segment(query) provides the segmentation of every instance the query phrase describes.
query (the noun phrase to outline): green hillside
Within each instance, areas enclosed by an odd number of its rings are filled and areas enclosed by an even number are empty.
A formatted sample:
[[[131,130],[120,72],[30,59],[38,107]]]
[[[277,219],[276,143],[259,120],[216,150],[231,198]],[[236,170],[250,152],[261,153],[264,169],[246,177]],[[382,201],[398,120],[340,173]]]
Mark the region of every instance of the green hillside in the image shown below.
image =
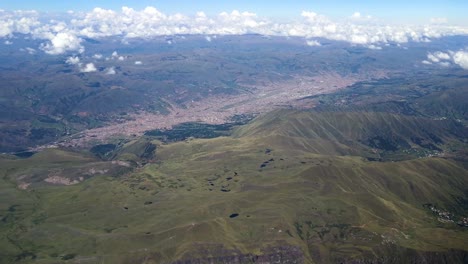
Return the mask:
[[[235,129],[233,135],[207,139],[189,138],[180,142],[164,143],[149,136],[116,146],[101,159],[90,153],[78,153],[55,149],[47,150],[25,159],[4,155],[0,160],[0,233],[0,263],[266,263],[276,262],[283,263],[466,263],[468,256],[468,229],[465,221],[468,216],[468,166],[462,149],[466,149],[466,129],[455,121],[436,120],[379,113],[336,113],[281,110],[257,118],[248,124]]]
[[[336,155],[353,155],[382,160],[399,160],[426,156],[445,151],[450,153],[463,149],[466,145],[468,130],[459,122],[449,119],[439,120],[377,112],[316,112],[281,110],[277,110],[259,118],[250,124],[238,129],[233,135],[239,137],[259,137],[274,144],[286,145],[290,148],[319,154]]]

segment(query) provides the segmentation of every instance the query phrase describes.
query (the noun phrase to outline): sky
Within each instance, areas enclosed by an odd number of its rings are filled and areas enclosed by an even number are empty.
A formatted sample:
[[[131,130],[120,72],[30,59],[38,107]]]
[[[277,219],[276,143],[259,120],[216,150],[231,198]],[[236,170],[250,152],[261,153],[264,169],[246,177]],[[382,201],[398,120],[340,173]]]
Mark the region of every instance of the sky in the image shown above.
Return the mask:
[[[195,0],[141,0],[137,1],[119,0],[83,0],[79,1],[47,0],[42,1],[32,0],[0,0],[0,9],[9,10],[35,10],[43,12],[65,12],[70,10],[83,12],[90,11],[96,7],[107,9],[118,10],[125,6],[140,10],[148,6],[152,6],[165,13],[169,14],[180,13],[188,15],[192,15],[201,10],[209,15],[214,15],[224,11],[230,11],[235,10],[252,12],[262,16],[286,19],[295,17],[300,15],[302,11],[311,11],[335,18],[346,17],[356,12],[389,21],[393,20],[409,23],[426,22],[434,18],[443,18],[452,24],[461,24],[468,25],[468,1],[464,0],[394,0],[390,1],[378,0],[340,0],[291,0],[287,1],[281,0],[239,0],[233,1]]]

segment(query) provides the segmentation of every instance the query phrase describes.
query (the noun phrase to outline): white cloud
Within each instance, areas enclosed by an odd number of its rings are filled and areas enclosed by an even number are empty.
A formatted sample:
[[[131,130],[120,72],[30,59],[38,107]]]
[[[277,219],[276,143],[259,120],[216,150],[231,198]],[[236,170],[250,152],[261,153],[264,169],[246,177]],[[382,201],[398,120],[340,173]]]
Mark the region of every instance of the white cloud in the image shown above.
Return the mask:
[[[119,61],[123,61],[126,59],[122,56],[119,56],[118,59]]]
[[[450,62],[446,61],[442,62],[440,62],[439,65],[444,67],[448,67],[452,64]]]
[[[135,63],[133,64],[137,65],[141,65],[143,63],[140,61],[135,61]]]
[[[357,12],[353,13],[354,14],[350,17],[352,18],[356,18],[354,19],[358,18],[361,18],[361,14],[358,12]]]
[[[115,75],[116,73],[115,68],[113,67],[111,67],[107,69],[106,72],[107,75]]]
[[[429,64],[427,65],[433,64],[441,66],[446,67],[450,66],[453,63],[459,66],[464,69],[468,70],[468,51],[466,50],[461,50],[456,52],[450,51],[444,52],[438,51],[433,53],[429,53],[427,56],[427,60],[423,60],[422,63],[425,64]]]
[[[12,41],[8,40],[7,40],[3,43],[6,45],[11,45],[14,43]]]
[[[442,52],[440,51],[436,51],[438,52],[428,53],[427,56],[427,60],[423,60],[422,63],[425,64],[435,64],[441,66],[447,67],[451,65],[450,60],[452,60],[452,58],[449,53]]]
[[[203,12],[198,12],[192,16],[188,16],[181,14],[165,14],[153,7],[148,7],[142,10],[137,10],[127,7],[123,7],[118,11],[96,8],[87,13],[77,12],[68,12],[62,21],[42,19],[39,13],[32,11],[0,12],[0,37],[8,37],[17,33],[30,34],[35,38],[48,41],[39,47],[48,54],[61,54],[73,51],[83,52],[82,38],[98,38],[112,36],[122,36],[123,44],[132,38],[151,38],[157,36],[192,34],[210,36],[207,40],[216,35],[257,33],[258,34],[276,36],[296,36],[308,39],[320,38],[343,41],[371,48],[383,46],[388,43],[427,42],[434,38],[456,35],[468,35],[468,27],[448,26],[446,18],[434,17],[429,25],[412,26],[392,24],[384,24],[368,15],[356,12],[343,21],[335,21],[323,15],[310,11],[303,11],[297,19],[284,22],[277,21],[261,17],[254,13],[237,11],[225,12],[213,16],[209,16]],[[116,53],[115,59],[119,58]]]
[[[382,50],[382,47],[374,45],[375,44],[371,44],[371,45],[366,46],[367,48],[375,50]]]
[[[453,62],[458,65],[464,69],[468,70],[468,51],[459,51],[455,53],[454,52],[453,58]]]
[[[103,57],[103,55],[98,53],[99,54],[94,54],[93,57],[95,59],[102,59]]]
[[[441,60],[433,54],[428,54],[427,57],[431,62],[437,63]]]
[[[435,51],[434,56],[442,60],[448,60],[450,59],[450,55],[446,53],[442,52],[436,52]]]
[[[362,21],[367,21],[372,19],[372,16],[368,15],[363,16],[360,12],[356,12],[354,13],[349,17],[353,20]]]
[[[450,60],[451,58],[452,57],[448,54],[451,52],[447,53],[443,53],[445,52],[436,51],[438,52],[430,53],[427,55],[429,60],[436,63],[442,61],[446,60]]]
[[[88,63],[79,71],[86,73],[92,72],[96,72],[97,70],[97,69],[93,63]]]
[[[41,48],[43,50],[47,53],[53,55],[62,54],[69,51],[78,51],[83,52],[84,50],[83,46],[80,45],[82,40],[75,35],[71,33],[67,32],[61,32],[53,36],[48,43],[42,45]]]
[[[79,65],[80,63],[80,58],[77,56],[73,57],[73,56],[69,57],[68,57],[65,62],[68,64],[73,65]]]
[[[316,40],[307,40],[306,43],[308,46],[321,46],[321,43]]]
[[[206,41],[211,42],[212,40],[213,39],[209,36],[205,36]]]
[[[240,12],[235,10],[230,13],[224,12],[220,13],[217,17],[209,20],[206,20],[202,23],[193,25],[196,27],[196,31],[205,31],[200,33],[211,34],[238,34],[255,33],[259,33],[258,31],[263,29],[268,23],[267,21],[258,17],[255,13],[247,12]]]
[[[32,55],[36,53],[36,50],[32,48],[28,47],[24,48],[23,50],[23,48],[19,50],[27,52]]]
[[[12,12],[2,11],[0,13],[0,37],[5,37],[13,35],[15,33],[28,34],[32,33],[33,29],[41,25],[38,18],[38,13],[35,11],[16,11]]]
[[[359,34],[351,35],[350,41],[351,43],[360,44],[365,44],[369,43],[369,40],[367,35],[366,34],[358,33]]]
[[[328,20],[327,18],[316,13],[311,11],[302,11],[301,14],[301,16],[307,20],[307,21],[311,23],[324,22],[328,22]]]

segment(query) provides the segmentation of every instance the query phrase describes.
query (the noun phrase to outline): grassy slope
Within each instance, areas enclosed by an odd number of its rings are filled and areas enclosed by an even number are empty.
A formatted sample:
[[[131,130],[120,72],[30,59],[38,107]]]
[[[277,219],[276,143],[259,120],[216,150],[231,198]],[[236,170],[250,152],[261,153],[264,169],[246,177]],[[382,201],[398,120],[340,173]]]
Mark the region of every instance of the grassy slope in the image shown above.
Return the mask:
[[[464,144],[463,141],[467,139],[466,135],[468,131],[463,125],[453,120],[437,120],[384,113],[366,112],[325,112],[321,113],[284,110],[277,110],[259,118],[254,122],[242,127],[235,132],[234,136],[241,137],[245,136],[262,138],[276,144],[315,153],[334,155],[355,155],[365,157],[381,156],[390,159],[405,159],[408,155],[401,155],[410,151],[428,152],[428,150],[440,148],[449,151],[453,151]],[[445,145],[450,142],[455,142],[451,145],[456,149],[449,149]]]
[[[456,201],[467,199],[468,173],[462,163],[440,158],[425,158],[394,162],[370,162],[358,156],[341,156],[349,135],[325,127],[323,134],[310,130],[311,113],[281,113],[282,119],[271,122],[260,119],[238,131],[238,137],[223,137],[212,139],[198,139],[158,146],[156,161],[123,177],[111,177],[111,173],[93,177],[77,185],[67,186],[40,185],[28,191],[19,191],[15,185],[15,178],[30,170],[52,166],[50,160],[77,168],[96,161],[80,155],[55,150],[37,155],[28,160],[1,161],[0,215],[5,221],[0,222],[0,231],[5,234],[0,242],[0,262],[7,262],[17,259],[27,264],[35,254],[37,263],[55,263],[67,258],[82,263],[163,263],[178,259],[190,259],[223,254],[217,246],[221,244],[227,249],[237,249],[244,253],[260,254],[267,245],[295,245],[303,250],[307,262],[332,262],[347,258],[368,258],[388,252],[394,245],[421,251],[446,251],[450,249],[467,250],[468,233],[454,224],[442,224],[421,205],[427,203],[466,216],[466,207]],[[355,131],[356,123],[342,123],[347,129],[336,127],[338,131]],[[336,152],[318,154],[320,149],[313,144],[321,145],[323,149],[333,147]],[[330,122],[322,123],[322,127],[333,125],[331,116],[324,116]],[[339,143],[327,143],[327,139],[337,139]],[[407,122],[408,126],[418,126],[413,122]],[[235,218],[228,217],[234,213],[240,214]],[[304,144],[304,148],[298,147],[297,142]],[[445,136],[433,129],[438,136]]]

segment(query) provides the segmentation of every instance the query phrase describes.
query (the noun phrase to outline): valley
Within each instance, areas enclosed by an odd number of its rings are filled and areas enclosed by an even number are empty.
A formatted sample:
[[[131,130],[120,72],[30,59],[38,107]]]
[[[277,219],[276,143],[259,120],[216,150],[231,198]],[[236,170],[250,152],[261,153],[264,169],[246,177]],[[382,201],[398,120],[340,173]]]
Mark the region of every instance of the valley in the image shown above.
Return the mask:
[[[352,78],[347,78],[331,73],[324,73],[318,76],[306,78],[294,77],[290,80],[274,83],[265,84],[261,87],[254,86],[250,87],[244,86],[245,91],[235,95],[217,95],[196,101],[192,101],[180,106],[167,102],[169,106],[169,113],[163,115],[145,112],[129,115],[129,120],[97,128],[86,130],[63,140],[51,146],[82,147],[88,147],[90,142],[102,142],[117,137],[141,136],[145,131],[156,129],[169,129],[178,124],[189,122],[198,122],[210,124],[222,124],[230,121],[233,116],[240,115],[258,115],[279,108],[293,108],[298,106],[297,100],[306,97],[329,93],[345,88],[355,82]]]
[[[430,52],[460,40],[456,37],[424,42],[385,46],[383,50],[323,39],[321,46],[310,46],[300,37],[269,37],[248,34],[219,36],[210,40],[200,35],[129,39],[124,45],[118,36],[84,40],[87,52],[62,55],[29,54],[6,47],[0,47],[0,80],[3,84],[0,97],[0,263],[129,263],[185,264],[220,263],[466,263],[468,259],[468,101],[467,70],[453,65],[441,67],[420,62]],[[38,40],[24,39],[25,45],[33,46]]]
[[[336,91],[358,82],[386,78],[406,71],[399,66],[410,62],[417,54],[410,54],[403,49],[392,47],[390,52],[402,57],[403,63],[381,63],[389,58],[389,54],[351,46],[338,42],[332,42],[322,47],[308,47],[302,38],[268,38],[258,35],[222,36],[210,45],[203,36],[178,36],[173,39],[175,45],[167,45],[165,37],[131,42],[133,49],[125,49],[116,44],[117,38],[109,38],[87,42],[88,50],[87,54],[80,56],[74,54],[54,57],[37,54],[32,64],[29,55],[2,45],[0,55],[3,69],[0,73],[0,80],[4,84],[0,96],[9,100],[0,100],[1,152],[14,152],[49,144],[74,134],[88,142],[93,136],[107,138],[120,133],[124,135],[140,134],[146,130],[168,127],[178,123],[199,121],[214,123],[222,123],[235,114],[257,114],[266,112],[277,107],[303,106],[310,107],[309,103],[296,101],[302,98]],[[79,68],[88,63],[96,64],[96,71],[85,73]],[[32,39],[28,39],[24,45],[39,45]],[[82,144],[79,139],[73,139],[70,146]]]

